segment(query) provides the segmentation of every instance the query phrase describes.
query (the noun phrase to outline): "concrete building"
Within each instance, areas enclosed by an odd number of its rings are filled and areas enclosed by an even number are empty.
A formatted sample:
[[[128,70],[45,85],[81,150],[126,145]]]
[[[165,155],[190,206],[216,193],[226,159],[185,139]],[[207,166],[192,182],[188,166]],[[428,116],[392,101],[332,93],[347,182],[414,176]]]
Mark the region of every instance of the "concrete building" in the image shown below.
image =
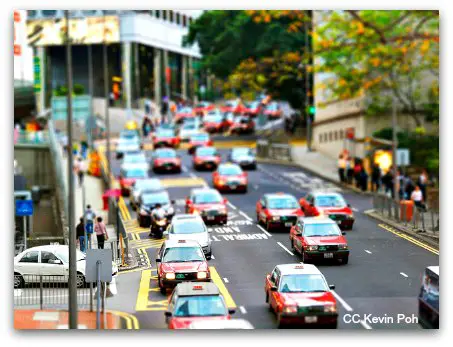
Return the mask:
[[[85,94],[91,94],[96,98],[102,99],[104,95],[103,45],[107,43],[108,59],[108,69],[110,92],[119,91],[120,98],[115,102],[115,106],[128,109],[140,108],[142,98],[151,98],[159,105],[163,97],[167,95],[174,99],[181,97],[192,100],[196,92],[197,84],[204,84],[202,73],[196,68],[201,57],[197,46],[183,47],[182,40],[188,29],[189,23],[203,12],[196,10],[154,10],[144,11],[88,10],[72,10],[70,14],[70,36],[72,41],[73,79],[74,85],[83,89]],[[66,24],[63,10],[29,10],[27,20],[27,35],[29,42],[34,48],[34,56],[40,67],[38,102],[39,111],[50,106],[51,97],[58,88],[66,84],[65,64],[66,60],[65,41]]]

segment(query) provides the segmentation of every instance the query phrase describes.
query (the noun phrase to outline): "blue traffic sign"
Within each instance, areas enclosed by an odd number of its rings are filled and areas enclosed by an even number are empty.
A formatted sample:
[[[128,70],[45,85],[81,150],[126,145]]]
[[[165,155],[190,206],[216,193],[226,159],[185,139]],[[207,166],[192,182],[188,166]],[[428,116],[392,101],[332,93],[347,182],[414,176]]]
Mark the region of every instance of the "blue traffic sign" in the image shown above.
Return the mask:
[[[33,215],[33,201],[31,200],[16,200],[16,216],[29,216]]]

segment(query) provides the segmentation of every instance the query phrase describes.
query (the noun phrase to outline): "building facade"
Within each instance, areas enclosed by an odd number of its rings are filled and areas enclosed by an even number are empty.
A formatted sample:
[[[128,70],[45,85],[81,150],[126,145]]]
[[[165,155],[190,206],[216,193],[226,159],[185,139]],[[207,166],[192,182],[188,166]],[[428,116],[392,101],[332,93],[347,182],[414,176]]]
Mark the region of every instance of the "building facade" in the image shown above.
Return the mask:
[[[183,47],[183,37],[187,34],[189,24],[203,12],[195,10],[151,10],[143,11],[89,10],[70,10],[69,34],[72,45],[72,65],[74,86],[95,98],[105,97],[104,82],[103,46],[107,46],[108,63],[107,63],[109,91],[119,95],[119,99],[115,101],[116,106],[127,108],[137,108],[143,98],[151,98],[159,105],[164,96],[168,96],[172,99],[194,99],[198,86],[205,83],[203,74],[197,67],[201,57],[197,46]],[[37,92],[39,95],[38,106],[40,110],[50,107],[50,98],[57,93],[60,88],[66,86],[66,52],[65,41],[66,29],[65,10],[30,10],[27,19],[27,35],[29,42],[34,48],[34,60],[40,65],[39,76],[35,76],[35,88],[38,80]]]

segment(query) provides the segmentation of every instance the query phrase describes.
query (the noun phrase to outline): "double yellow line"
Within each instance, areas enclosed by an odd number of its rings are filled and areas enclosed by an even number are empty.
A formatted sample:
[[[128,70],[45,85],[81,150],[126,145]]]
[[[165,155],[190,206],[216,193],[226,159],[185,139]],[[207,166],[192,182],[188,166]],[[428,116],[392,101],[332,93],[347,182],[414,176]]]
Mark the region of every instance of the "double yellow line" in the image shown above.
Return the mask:
[[[124,221],[128,221],[131,220],[131,216],[128,209],[122,196],[119,199],[118,205],[120,209],[121,214]]]
[[[108,310],[108,312],[109,312],[124,319],[126,322],[126,329],[131,330],[138,330],[139,328],[139,323],[136,317],[130,314],[124,312],[118,311],[114,311]]]
[[[389,226],[388,226],[384,224],[379,224],[378,226],[392,233],[397,236],[409,241],[410,242],[431,252],[437,255],[439,255],[439,251],[434,248],[411,237],[403,233],[397,231]]]

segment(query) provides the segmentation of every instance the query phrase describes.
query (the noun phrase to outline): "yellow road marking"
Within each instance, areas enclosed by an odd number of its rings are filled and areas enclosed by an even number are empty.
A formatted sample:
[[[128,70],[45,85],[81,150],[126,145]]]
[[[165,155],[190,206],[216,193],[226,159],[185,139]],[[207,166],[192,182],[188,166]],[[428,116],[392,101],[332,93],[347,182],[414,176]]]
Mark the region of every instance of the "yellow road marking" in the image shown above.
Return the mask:
[[[412,243],[429,251],[437,255],[439,255],[439,251],[434,248],[419,241],[403,233],[397,231],[391,227],[384,224],[379,224],[379,228],[380,227],[394,234],[395,235],[407,240]]]
[[[139,323],[136,317],[133,315],[125,312],[108,310],[108,312],[121,317],[125,319],[126,323],[126,328],[129,330],[138,330],[139,328]]]
[[[142,251],[142,253],[145,257],[149,268],[151,266],[151,262],[148,256],[148,254],[145,248],[140,248]]]
[[[131,220],[131,216],[127,207],[122,196],[120,196],[118,204],[119,207],[124,220],[128,221]]]
[[[151,277],[151,270],[143,270],[142,273],[139,289],[136,303],[136,307],[135,310],[138,311],[146,311],[148,307],[150,283]]]
[[[231,308],[236,308],[237,306],[223,282],[215,268],[216,267],[210,266],[209,269],[210,269],[211,277],[212,281],[216,284],[223,296],[228,307]]]
[[[142,242],[139,240],[131,240],[130,242],[130,246],[134,248],[139,248],[143,249],[152,248],[160,248],[161,244],[162,246],[163,241],[145,240],[142,241]]]
[[[144,270],[141,268],[135,268],[137,269],[126,270],[118,272],[118,275],[125,274],[125,273],[140,272]]]
[[[207,185],[206,181],[204,179],[200,178],[196,177],[198,178],[182,178],[166,179],[162,179],[160,180],[162,185],[166,188],[173,187],[186,187],[199,186],[203,186]]]

